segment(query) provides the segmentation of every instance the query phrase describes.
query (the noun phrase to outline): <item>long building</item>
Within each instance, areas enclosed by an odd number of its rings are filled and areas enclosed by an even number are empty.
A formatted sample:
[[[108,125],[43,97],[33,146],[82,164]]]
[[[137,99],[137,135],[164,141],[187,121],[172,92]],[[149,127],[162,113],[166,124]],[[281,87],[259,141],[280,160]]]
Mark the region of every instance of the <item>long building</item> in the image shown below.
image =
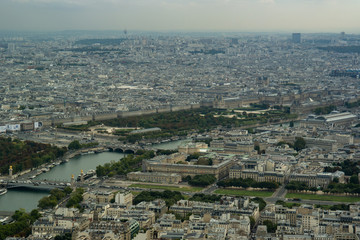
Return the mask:
[[[226,160],[216,165],[210,165],[212,166],[204,165],[178,164],[166,163],[156,161],[148,160],[143,160],[143,171],[149,172],[166,173],[175,173],[180,175],[184,177],[188,176],[192,177],[198,175],[209,174],[214,175],[217,179],[221,179],[227,177],[229,173],[229,169],[235,164],[232,160]]]
[[[147,182],[164,183],[175,184],[180,183],[182,179],[180,175],[175,173],[171,173],[145,172],[131,172],[127,174],[127,178],[130,180],[136,181]]]
[[[340,113],[336,111],[333,111],[332,113],[325,115],[315,116],[317,115],[309,115],[307,118],[300,121],[300,126],[303,127],[312,127],[331,126],[329,127],[338,126],[345,126],[353,124],[358,121],[358,117],[355,115],[349,112],[344,112]]]

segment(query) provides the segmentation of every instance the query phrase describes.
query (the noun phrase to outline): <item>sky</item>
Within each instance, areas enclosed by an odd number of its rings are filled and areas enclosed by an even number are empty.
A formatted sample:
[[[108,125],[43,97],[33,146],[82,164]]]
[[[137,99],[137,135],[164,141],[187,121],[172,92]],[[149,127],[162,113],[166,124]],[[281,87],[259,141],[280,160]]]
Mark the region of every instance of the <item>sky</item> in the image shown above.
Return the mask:
[[[107,30],[168,31],[188,31],[261,32],[333,32],[360,33],[360,0],[0,0],[0,30],[23,31],[51,31],[74,30]]]

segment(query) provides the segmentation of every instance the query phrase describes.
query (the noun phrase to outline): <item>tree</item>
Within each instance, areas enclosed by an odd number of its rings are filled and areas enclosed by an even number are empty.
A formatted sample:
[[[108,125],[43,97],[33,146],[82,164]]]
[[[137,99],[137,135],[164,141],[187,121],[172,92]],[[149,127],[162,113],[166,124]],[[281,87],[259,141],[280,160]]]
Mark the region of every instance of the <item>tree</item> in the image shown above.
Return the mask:
[[[253,228],[254,227],[256,222],[253,216],[251,216],[249,217],[250,221],[250,226],[252,230]]]
[[[269,233],[275,233],[277,228],[277,224],[274,224],[272,221],[268,220],[264,220],[263,223],[265,226],[266,224],[267,230]]]
[[[191,180],[192,179],[190,175],[187,176],[182,178],[182,181],[187,182]]]
[[[251,202],[254,202],[259,204],[259,210],[262,211],[266,206],[266,202],[261,198],[258,197],[251,199]]]
[[[260,146],[259,145],[255,145],[254,147],[254,151],[255,149],[259,155],[260,153]]]
[[[294,149],[298,151],[299,151],[305,148],[306,147],[306,143],[304,139],[301,137],[296,137],[296,139],[294,145]]]
[[[355,184],[359,184],[359,180],[357,175],[352,175],[350,178],[350,183]]]
[[[294,121],[291,121],[289,125],[290,128],[294,127]]]
[[[64,235],[59,235],[55,236],[55,240],[71,240],[72,238],[71,233],[67,233]]]
[[[214,183],[216,181],[216,177],[214,175],[206,174],[204,175],[197,175],[192,178],[189,182],[190,185],[195,186],[205,187],[209,185]]]
[[[76,140],[72,141],[68,146],[68,149],[72,150],[76,150],[81,148],[81,145],[78,140]]]

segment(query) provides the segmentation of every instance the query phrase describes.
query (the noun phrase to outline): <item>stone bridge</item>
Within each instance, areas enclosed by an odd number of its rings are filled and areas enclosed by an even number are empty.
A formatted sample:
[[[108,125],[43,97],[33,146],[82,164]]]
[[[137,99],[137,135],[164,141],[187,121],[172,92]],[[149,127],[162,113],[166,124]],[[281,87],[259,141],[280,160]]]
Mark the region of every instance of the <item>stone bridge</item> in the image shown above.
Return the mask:
[[[133,154],[137,151],[140,150],[152,150],[152,149],[146,146],[143,146],[135,144],[112,144],[105,146],[111,151],[118,152],[120,153]]]

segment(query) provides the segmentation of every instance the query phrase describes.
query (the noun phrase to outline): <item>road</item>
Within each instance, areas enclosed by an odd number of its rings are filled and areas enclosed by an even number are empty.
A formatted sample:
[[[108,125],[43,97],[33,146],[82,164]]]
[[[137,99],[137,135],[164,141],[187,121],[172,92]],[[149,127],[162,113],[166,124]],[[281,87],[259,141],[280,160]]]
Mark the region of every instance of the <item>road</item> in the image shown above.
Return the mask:
[[[271,197],[270,197],[263,199],[269,204],[273,204],[277,202],[275,201],[281,200],[285,200],[285,196],[287,191],[285,188],[285,185],[281,185],[281,187],[276,190]]]

